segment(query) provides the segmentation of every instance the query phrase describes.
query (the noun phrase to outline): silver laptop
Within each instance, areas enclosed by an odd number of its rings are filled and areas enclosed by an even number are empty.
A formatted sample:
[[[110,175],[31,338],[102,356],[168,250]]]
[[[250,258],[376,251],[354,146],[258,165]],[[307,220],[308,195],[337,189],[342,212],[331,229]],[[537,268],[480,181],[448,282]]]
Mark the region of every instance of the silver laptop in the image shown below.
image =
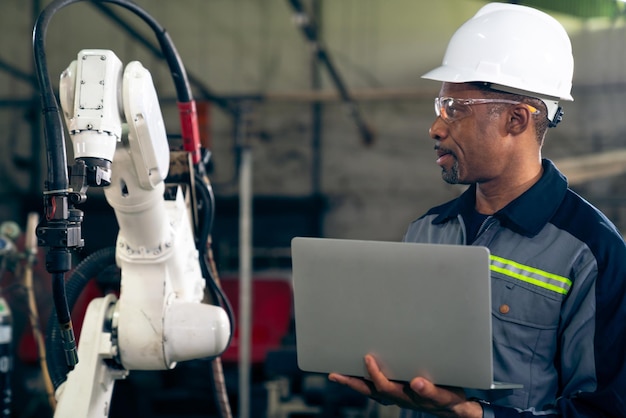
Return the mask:
[[[333,372],[360,377],[368,376],[363,359],[367,353],[373,354],[388,378],[399,381],[408,381],[417,376],[427,377],[436,384],[478,389],[505,389],[522,388],[521,384],[493,382],[490,273],[489,251],[487,247],[295,237],[291,242],[295,324],[298,366],[302,371],[325,373]]]

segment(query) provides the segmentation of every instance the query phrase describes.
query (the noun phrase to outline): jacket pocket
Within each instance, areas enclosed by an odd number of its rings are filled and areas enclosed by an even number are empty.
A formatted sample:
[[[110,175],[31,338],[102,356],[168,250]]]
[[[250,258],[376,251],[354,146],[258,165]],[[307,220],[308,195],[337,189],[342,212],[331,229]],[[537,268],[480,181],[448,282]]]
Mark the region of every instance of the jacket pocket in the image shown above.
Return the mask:
[[[524,388],[511,394],[506,401],[521,408],[536,406],[536,402],[548,402],[554,399],[558,385],[558,375],[554,365],[557,346],[557,339],[561,305],[564,295],[523,281],[516,280],[510,277],[492,273],[492,322],[494,347],[494,378],[498,380],[511,381],[524,384]],[[537,394],[537,388],[541,388],[542,395]],[[540,399],[532,398],[539,395]]]

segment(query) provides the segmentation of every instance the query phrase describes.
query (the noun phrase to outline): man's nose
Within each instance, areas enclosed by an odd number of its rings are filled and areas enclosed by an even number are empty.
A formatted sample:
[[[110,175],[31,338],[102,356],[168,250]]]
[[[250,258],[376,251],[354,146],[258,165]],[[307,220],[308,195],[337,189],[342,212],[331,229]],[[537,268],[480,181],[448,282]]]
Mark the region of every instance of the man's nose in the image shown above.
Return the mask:
[[[437,116],[429,129],[429,135],[432,139],[437,140],[444,138],[447,134],[447,129],[448,127],[441,117]]]

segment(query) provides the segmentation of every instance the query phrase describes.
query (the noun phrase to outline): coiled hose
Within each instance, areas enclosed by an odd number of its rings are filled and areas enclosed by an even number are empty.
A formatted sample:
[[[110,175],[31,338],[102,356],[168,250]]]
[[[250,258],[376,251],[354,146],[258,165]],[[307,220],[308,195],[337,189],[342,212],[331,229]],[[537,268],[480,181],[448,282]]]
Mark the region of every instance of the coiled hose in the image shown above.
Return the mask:
[[[103,270],[108,267],[115,265],[115,247],[108,247],[95,252],[81,261],[66,282],[66,294],[68,306],[71,311],[76,302],[90,280]],[[56,311],[53,310],[47,325],[46,340],[46,355],[48,360],[49,372],[50,378],[55,390],[67,379],[67,375],[70,370],[66,363]]]

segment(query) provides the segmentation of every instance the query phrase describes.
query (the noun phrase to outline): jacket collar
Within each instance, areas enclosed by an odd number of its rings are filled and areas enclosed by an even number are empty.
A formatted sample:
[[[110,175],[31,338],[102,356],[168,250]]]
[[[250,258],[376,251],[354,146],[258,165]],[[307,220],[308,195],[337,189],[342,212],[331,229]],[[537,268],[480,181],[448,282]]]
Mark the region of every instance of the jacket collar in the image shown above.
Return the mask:
[[[549,159],[543,159],[542,164],[544,172],[541,178],[529,189],[502,209],[493,215],[504,226],[520,234],[531,237],[536,235],[549,221],[556,212],[564,197],[567,189],[567,181],[565,177]],[[469,208],[473,208],[475,204],[476,185],[473,184],[457,199],[433,220],[433,224],[441,224],[455,218]]]

